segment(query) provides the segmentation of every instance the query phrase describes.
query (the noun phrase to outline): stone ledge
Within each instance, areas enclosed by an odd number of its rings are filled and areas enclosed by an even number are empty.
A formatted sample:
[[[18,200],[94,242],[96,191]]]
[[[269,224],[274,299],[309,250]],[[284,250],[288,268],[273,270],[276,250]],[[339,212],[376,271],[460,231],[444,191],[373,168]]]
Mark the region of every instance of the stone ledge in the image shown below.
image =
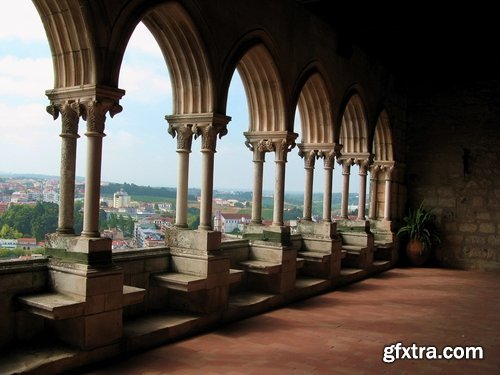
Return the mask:
[[[207,278],[183,273],[179,273],[169,272],[170,273],[157,274],[152,277],[157,283],[161,287],[187,292],[196,291],[206,289],[207,283]]]
[[[142,288],[132,287],[133,286],[124,285],[123,288],[123,306],[127,306],[137,304],[143,302],[145,294],[146,294],[146,290]]]
[[[52,320],[61,320],[78,317],[83,315],[85,302],[81,299],[77,299],[73,297],[57,292],[51,292],[47,293],[18,297],[17,300],[23,305],[24,309],[34,314],[39,315]]]
[[[246,260],[238,263],[248,272],[258,273],[265,274],[273,274],[281,272],[281,264],[258,260]]]
[[[238,283],[241,282],[244,274],[244,270],[232,269],[230,269],[229,278],[229,283],[232,284]]]
[[[328,261],[328,260],[331,255],[331,253],[326,253],[311,251],[302,251],[297,253],[300,257],[305,259],[306,261],[323,263]]]

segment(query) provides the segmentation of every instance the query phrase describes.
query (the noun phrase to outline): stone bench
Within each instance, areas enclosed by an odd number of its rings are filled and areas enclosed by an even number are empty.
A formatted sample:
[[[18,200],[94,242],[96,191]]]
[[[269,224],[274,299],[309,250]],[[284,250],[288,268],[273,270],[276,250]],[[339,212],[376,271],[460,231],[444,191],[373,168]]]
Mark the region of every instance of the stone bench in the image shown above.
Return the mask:
[[[25,296],[21,296],[17,298],[18,303],[28,312],[53,320],[62,320],[79,317],[84,315],[85,305],[85,299],[54,291]],[[123,306],[127,306],[137,304],[142,302],[146,293],[145,289],[124,285],[123,288]]]
[[[169,272],[167,273],[157,274],[152,277],[156,282],[158,286],[170,289],[186,292],[191,292],[206,289],[207,285],[207,278],[203,276],[200,276],[183,273],[173,272]]]
[[[244,270],[236,269],[232,269],[231,267],[229,275],[229,284],[236,284],[242,281],[244,274],[245,271]]]
[[[146,292],[146,290],[142,288],[134,287],[126,285],[124,285],[123,288],[123,306],[128,306],[138,304],[143,302]]]
[[[331,256],[331,254],[330,253],[326,253],[314,251],[300,251],[299,250],[298,255],[306,261],[323,263],[328,262]]]
[[[85,301],[72,296],[56,292],[49,292],[33,295],[17,297],[17,301],[22,305],[25,310],[37,315],[53,320],[63,320],[78,317],[83,315],[85,306]]]
[[[268,274],[275,274],[281,272],[281,264],[277,263],[272,263],[272,262],[254,259],[242,261],[238,263],[244,270],[251,273]]]

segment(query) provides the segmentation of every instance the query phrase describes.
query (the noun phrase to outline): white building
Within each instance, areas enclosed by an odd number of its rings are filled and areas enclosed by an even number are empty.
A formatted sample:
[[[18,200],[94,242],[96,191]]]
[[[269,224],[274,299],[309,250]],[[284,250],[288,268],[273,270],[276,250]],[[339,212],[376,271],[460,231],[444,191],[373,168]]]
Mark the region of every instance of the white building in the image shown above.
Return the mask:
[[[235,213],[222,213],[219,211],[217,211],[214,220],[214,230],[219,231],[223,233],[230,233],[237,229],[242,231],[244,226],[249,223],[251,219],[250,215]]]
[[[113,207],[116,208],[120,208],[127,207],[129,206],[131,201],[131,197],[122,189],[119,190],[121,191],[114,193],[113,200]]]

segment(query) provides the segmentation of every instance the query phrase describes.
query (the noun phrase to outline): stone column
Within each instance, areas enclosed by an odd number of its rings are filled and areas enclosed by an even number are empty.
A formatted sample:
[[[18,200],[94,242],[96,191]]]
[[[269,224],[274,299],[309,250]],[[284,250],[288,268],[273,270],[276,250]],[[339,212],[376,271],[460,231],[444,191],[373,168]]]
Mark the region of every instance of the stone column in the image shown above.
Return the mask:
[[[377,206],[378,184],[378,177],[380,170],[380,165],[373,165],[370,170],[370,196],[369,215],[368,213],[369,219],[375,220],[377,217]]]
[[[62,117],[61,146],[61,156],[59,190],[59,202],[58,225],[56,233],[61,234],[74,235],[74,209],[76,162],[77,139],[79,138],[78,131],[78,126],[81,109],[80,103],[75,102],[58,105],[48,105],[47,110],[56,120],[60,112]]]
[[[84,218],[82,237],[100,237],[99,226],[99,207],[100,191],[102,151],[102,139],[105,135],[104,133],[106,114],[109,110],[111,117],[122,110],[121,106],[114,103],[102,102],[94,100],[85,104],[85,114],[84,118],[87,122],[87,131],[85,135],[87,138],[87,159],[85,185]]]
[[[391,166],[386,168],[385,186],[384,203],[384,220],[388,220],[387,221],[391,220],[391,212],[392,206],[391,208],[392,190],[392,174],[394,170],[394,166]]]
[[[318,154],[316,150],[301,150],[298,155],[304,159],[305,181],[304,196],[303,220],[312,221],[312,207],[313,185],[314,174],[315,160],[317,158]]]
[[[251,223],[257,225],[262,225],[262,202],[263,180],[263,167],[265,160],[265,152],[272,148],[272,142],[261,140],[253,143],[248,140],[245,143],[253,154],[254,174],[253,184],[252,205],[252,212]]]
[[[283,226],[284,224],[283,218],[284,206],[285,180],[285,168],[287,160],[287,153],[295,146],[294,142],[287,139],[282,139],[274,142],[275,152],[275,182],[274,195],[273,218],[272,226]]]
[[[178,176],[176,198],[176,215],[175,226],[181,228],[187,228],[188,187],[189,167],[189,154],[191,153],[192,137],[193,139],[192,125],[184,124],[177,124],[169,126],[169,132],[174,138],[177,134],[178,171]]]
[[[357,164],[359,165],[359,188],[358,211],[358,220],[365,220],[366,202],[366,181],[367,171],[371,163],[371,159],[371,158],[358,160]]]
[[[342,168],[342,174],[343,178],[342,191],[341,214],[341,218],[346,219],[348,218],[348,211],[349,191],[349,187],[350,169],[353,164],[353,159],[344,159],[340,161]]]
[[[321,152],[324,159],[324,182],[323,205],[323,216],[322,220],[325,222],[331,222],[332,212],[332,194],[333,174],[335,155],[335,151],[333,150]]]
[[[193,132],[196,138],[201,135],[202,140],[201,157],[202,176],[201,181],[200,223],[197,229],[204,230],[212,230],[212,211],[213,187],[214,155],[216,151],[216,145],[217,135],[220,138],[227,133],[226,123],[221,124],[217,123],[212,123],[193,126]]]

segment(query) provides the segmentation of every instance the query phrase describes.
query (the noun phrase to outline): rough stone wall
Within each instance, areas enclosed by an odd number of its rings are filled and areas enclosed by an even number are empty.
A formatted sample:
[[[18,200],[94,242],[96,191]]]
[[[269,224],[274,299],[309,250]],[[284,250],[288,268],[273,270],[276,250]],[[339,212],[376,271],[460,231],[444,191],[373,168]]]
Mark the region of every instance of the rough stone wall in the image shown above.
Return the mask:
[[[434,208],[442,231],[442,243],[436,252],[436,258],[442,265],[471,269],[500,270],[500,81],[470,83],[420,93],[409,100],[409,116],[407,177],[409,202],[414,206],[423,200],[426,207]]]

